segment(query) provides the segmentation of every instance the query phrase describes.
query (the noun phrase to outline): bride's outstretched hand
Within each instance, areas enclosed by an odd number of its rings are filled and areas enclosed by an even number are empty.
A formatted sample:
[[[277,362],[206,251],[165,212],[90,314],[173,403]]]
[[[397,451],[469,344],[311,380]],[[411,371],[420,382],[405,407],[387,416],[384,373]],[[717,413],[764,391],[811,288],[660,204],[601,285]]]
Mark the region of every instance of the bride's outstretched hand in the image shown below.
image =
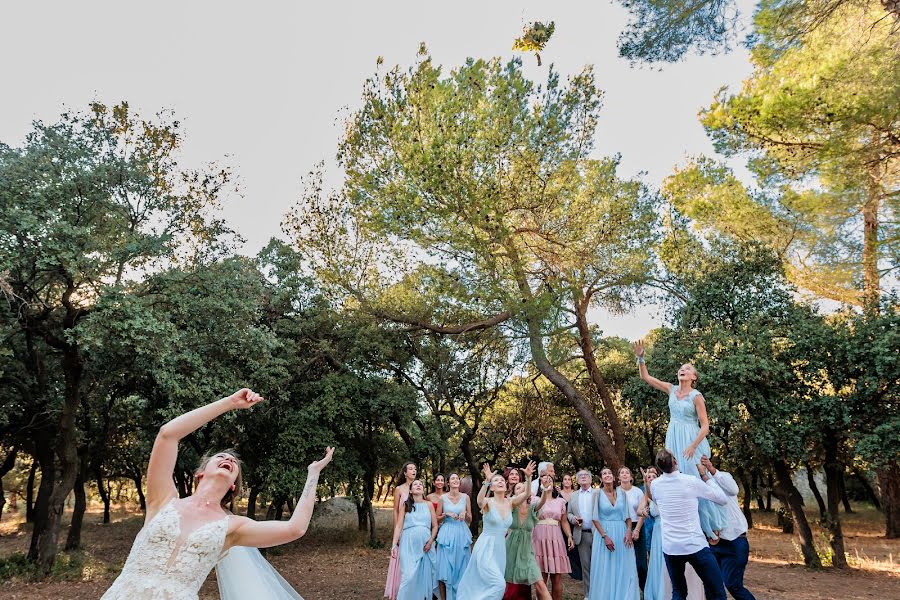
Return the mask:
[[[639,340],[633,343],[634,351],[636,356],[639,357],[643,356],[644,352],[643,340]]]
[[[334,448],[332,447],[327,447],[325,455],[321,460],[312,462],[308,467],[308,471],[321,472],[331,461],[333,456]]]
[[[237,391],[228,397],[233,409],[248,409],[264,400],[264,398],[246,387]]]

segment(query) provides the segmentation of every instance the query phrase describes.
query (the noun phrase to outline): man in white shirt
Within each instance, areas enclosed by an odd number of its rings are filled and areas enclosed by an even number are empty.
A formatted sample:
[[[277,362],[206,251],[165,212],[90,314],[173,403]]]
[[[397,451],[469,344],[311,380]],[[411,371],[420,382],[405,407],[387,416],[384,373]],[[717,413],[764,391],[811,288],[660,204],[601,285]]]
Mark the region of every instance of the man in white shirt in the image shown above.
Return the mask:
[[[576,475],[576,482],[579,487],[570,497],[568,504],[567,517],[572,529],[573,539],[577,549],[582,567],[582,582],[584,597],[588,599],[590,592],[591,557],[593,538],[592,523],[594,508],[596,500],[596,490],[592,488],[593,476],[589,470],[580,470]]]
[[[738,503],[737,497],[739,490],[738,486],[731,474],[715,469],[708,456],[702,456],[698,470],[704,481],[714,481],[729,499],[726,505],[727,524],[719,533],[720,542],[711,548],[717,560],[721,570],[725,586],[735,600],[756,600],[751,592],[744,587],[743,580],[749,557],[749,544],[747,538],[748,523]]]
[[[686,600],[688,591],[685,575],[685,565],[690,563],[703,583],[706,600],[727,600],[721,571],[700,526],[698,507],[698,498],[704,498],[720,505],[727,504],[727,497],[715,483],[705,483],[696,477],[680,473],[677,469],[677,460],[670,451],[663,449],[656,455],[656,465],[663,473],[648,486],[647,494],[641,504],[641,513],[651,498],[657,503],[662,523],[662,547],[673,590],[672,600]]]

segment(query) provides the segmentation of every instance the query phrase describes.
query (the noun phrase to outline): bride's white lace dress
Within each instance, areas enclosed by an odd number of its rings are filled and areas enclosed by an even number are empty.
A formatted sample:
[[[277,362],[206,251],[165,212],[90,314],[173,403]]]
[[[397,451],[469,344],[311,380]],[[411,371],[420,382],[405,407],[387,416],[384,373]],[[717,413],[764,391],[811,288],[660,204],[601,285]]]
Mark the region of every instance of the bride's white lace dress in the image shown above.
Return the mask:
[[[204,523],[190,531],[182,531],[182,519],[173,498],[139,532],[121,573],[100,600],[196,600],[200,588],[210,572],[222,556],[228,527],[228,515],[217,520]]]

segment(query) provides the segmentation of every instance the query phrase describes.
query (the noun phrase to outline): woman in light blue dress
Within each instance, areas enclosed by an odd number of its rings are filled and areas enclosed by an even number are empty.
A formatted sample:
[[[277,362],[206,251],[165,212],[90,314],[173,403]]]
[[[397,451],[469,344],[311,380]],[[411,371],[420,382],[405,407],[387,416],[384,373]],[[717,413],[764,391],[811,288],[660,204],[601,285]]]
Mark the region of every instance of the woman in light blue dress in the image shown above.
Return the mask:
[[[640,592],[631,527],[632,523],[626,495],[622,490],[615,487],[615,479],[611,470],[606,468],[601,471],[602,488],[598,494],[593,516],[594,536],[591,557],[591,576],[589,600],[639,600]]]
[[[488,464],[484,464],[485,482],[478,494],[477,501],[484,514],[483,529],[473,548],[471,557],[463,575],[457,593],[457,597],[466,600],[502,600],[506,586],[505,576],[506,558],[506,548],[505,537],[512,523],[512,511],[529,498],[532,476],[536,465],[531,461],[525,470],[528,481],[522,492],[512,498],[507,498],[507,484],[503,476],[491,470]]]
[[[644,589],[644,600],[669,600],[672,595],[672,589],[662,549],[662,522],[659,516],[659,512],[655,502],[649,501],[648,515],[656,519],[653,533],[650,544],[647,577]],[[649,488],[650,482],[657,477],[656,469],[652,467],[644,472],[645,488]]]
[[[472,537],[468,526],[472,516],[470,498],[459,490],[461,480],[458,474],[452,472],[448,478],[449,492],[440,497],[438,509],[438,519],[441,523],[437,539],[437,577],[440,588],[440,600],[456,600],[459,583],[470,558]]]
[[[673,385],[650,376],[644,361],[644,351],[642,341],[637,341],[635,347],[641,378],[653,387],[669,395],[668,405],[670,413],[670,419],[666,434],[665,447],[678,458],[678,467],[681,473],[700,477],[697,466],[700,462],[702,456],[712,456],[707,436],[710,429],[704,397],[694,387],[697,381],[697,373],[692,364],[688,363],[681,366],[678,372],[678,385]],[[699,512],[701,528],[711,544],[718,544],[718,534],[726,522],[724,507],[716,505],[708,500],[699,499]]]
[[[404,518],[398,521],[395,528],[391,554],[399,558],[401,580],[396,600],[431,600],[437,587],[436,570],[436,556],[434,542],[438,532],[437,519],[432,504],[424,498],[424,485],[421,480],[415,480],[410,485],[410,494],[403,506]]]

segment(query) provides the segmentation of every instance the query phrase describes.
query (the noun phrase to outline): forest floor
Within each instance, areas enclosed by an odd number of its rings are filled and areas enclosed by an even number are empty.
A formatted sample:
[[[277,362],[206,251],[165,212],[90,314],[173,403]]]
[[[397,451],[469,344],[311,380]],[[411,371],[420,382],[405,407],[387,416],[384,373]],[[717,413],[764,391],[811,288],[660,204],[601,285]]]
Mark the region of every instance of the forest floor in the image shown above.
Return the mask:
[[[859,506],[858,512],[842,516],[848,554],[852,567],[848,569],[811,571],[803,567],[796,537],[780,533],[774,513],[753,513],[755,526],[750,532],[751,557],[745,581],[758,600],[789,598],[793,600],[844,599],[900,599],[900,540],[883,539],[883,516],[872,508]],[[116,507],[111,524],[103,525],[101,508],[92,506],[85,518],[83,540],[86,551],[66,555],[50,579],[40,583],[29,582],[17,569],[21,567],[18,553],[27,552],[31,527],[23,524],[20,514],[5,512],[0,527],[0,599],[13,599],[99,598],[120,570],[135,536],[142,524],[142,515],[130,507]],[[327,523],[316,520],[307,538],[267,553],[268,559],[306,600],[381,599],[388,560],[388,549],[372,549],[365,544],[366,535],[355,530],[357,517],[352,513],[329,518]],[[376,520],[380,539],[389,539],[390,510],[379,508]],[[566,600],[580,600],[580,583],[567,577],[565,582]],[[212,600],[219,598],[213,573],[201,591],[201,599]],[[816,529],[821,549],[826,547],[824,533]]]

